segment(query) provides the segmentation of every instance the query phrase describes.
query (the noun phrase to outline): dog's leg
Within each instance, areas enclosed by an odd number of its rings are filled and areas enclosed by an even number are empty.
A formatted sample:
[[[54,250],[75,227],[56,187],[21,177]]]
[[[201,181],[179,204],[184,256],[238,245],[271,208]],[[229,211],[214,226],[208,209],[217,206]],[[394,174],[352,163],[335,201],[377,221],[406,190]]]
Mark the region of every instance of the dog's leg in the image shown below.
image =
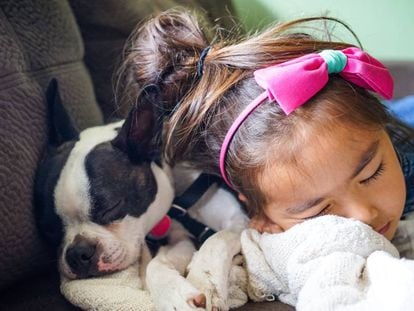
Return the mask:
[[[165,311],[171,311],[176,310],[185,311],[204,310],[205,300],[205,296],[183,276],[195,250],[195,248],[186,231],[181,225],[173,221],[169,236],[169,245],[161,248],[152,261],[148,264],[146,278],[146,283],[156,308],[156,310]]]
[[[220,231],[211,237],[205,242],[197,253],[195,253],[189,267],[189,271],[187,279],[206,296],[206,310],[216,310],[225,311],[232,307],[242,305],[247,302],[246,287],[247,276],[244,270],[241,266],[240,256],[235,256],[241,252],[240,234],[229,231]]]

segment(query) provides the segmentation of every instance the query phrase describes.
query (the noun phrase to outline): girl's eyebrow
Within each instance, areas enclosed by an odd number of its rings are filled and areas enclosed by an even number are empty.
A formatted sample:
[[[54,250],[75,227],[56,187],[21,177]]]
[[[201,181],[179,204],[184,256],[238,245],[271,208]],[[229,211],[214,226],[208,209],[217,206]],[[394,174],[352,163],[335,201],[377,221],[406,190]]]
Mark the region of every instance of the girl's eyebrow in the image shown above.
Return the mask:
[[[379,140],[375,140],[369,147],[362,155],[359,162],[354,171],[349,180],[351,180],[357,176],[371,161],[374,158],[378,151],[379,147]]]
[[[369,148],[362,154],[360,160],[356,166],[354,171],[349,179],[350,181],[354,178],[368,165],[378,152],[379,146],[379,140],[375,140],[374,142],[370,144]],[[326,198],[321,197],[314,199],[312,199],[302,204],[289,207],[286,211],[291,214],[299,214],[312,207],[322,202]]]

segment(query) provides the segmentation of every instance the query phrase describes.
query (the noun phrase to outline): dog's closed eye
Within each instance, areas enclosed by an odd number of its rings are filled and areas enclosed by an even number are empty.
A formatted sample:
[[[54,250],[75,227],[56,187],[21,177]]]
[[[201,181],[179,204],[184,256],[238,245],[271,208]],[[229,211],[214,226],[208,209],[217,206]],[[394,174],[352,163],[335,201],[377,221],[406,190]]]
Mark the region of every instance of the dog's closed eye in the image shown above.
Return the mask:
[[[123,202],[124,204],[124,199],[120,199],[120,200],[116,202],[116,203],[105,209],[100,213],[100,223],[107,224],[116,219],[118,218],[116,217],[119,213],[120,207],[121,209]]]

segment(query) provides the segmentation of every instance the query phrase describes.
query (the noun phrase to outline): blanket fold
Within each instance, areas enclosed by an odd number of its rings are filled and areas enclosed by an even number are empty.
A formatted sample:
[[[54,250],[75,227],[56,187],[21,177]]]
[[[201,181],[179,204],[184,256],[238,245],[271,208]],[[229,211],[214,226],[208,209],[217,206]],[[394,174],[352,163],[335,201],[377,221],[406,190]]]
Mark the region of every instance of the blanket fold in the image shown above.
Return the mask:
[[[155,310],[148,291],[143,290],[139,275],[139,269],[138,265],[134,265],[125,270],[109,275],[96,278],[76,280],[72,280],[62,279],[61,286],[61,292],[70,302],[84,310],[89,310],[110,311],[114,310],[133,311],[153,311]]]
[[[88,279],[80,279],[70,280],[62,276],[60,289],[63,295],[73,304],[84,310],[103,311],[111,311],[115,310],[130,311],[155,311],[155,308],[143,281],[148,263],[152,259],[148,248],[144,246],[140,257],[137,262],[126,269],[112,274]]]
[[[295,306],[298,311],[311,310],[323,311],[328,310],[410,310],[406,307],[414,304],[414,261],[400,259],[397,249],[385,238],[361,222],[336,216],[323,216],[301,223],[282,233],[274,234],[261,234],[251,229],[242,232],[242,249],[245,259],[249,277],[249,296],[256,301],[262,301],[273,295],[283,302]]]

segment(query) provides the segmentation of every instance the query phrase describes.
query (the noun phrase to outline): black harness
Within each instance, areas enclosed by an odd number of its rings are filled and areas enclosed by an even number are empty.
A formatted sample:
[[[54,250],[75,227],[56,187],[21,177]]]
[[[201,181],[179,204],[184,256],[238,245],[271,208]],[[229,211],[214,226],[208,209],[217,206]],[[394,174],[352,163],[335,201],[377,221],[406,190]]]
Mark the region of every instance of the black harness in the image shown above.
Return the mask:
[[[168,213],[169,216],[182,224],[186,230],[192,234],[199,245],[203,244],[206,239],[213,235],[217,231],[215,231],[204,224],[191,217],[188,213],[188,209],[192,207],[207,191],[213,184],[217,184],[217,186],[221,186],[222,182],[221,178],[208,174],[200,174],[198,178],[193,183],[183,194],[175,198],[171,208]]]
[[[222,187],[226,186],[222,183],[222,179],[214,175],[206,174],[203,173],[192,183],[190,187],[185,190],[181,195],[175,198],[169,211],[167,214],[173,219],[181,223],[186,230],[192,235],[197,248],[203,244],[209,237],[213,235],[216,231],[193,218],[189,215],[188,210],[190,208],[202,197],[213,184],[217,184],[218,187]],[[161,239],[154,239],[147,235],[146,240],[151,251],[155,253],[160,246],[168,244],[168,237]]]

